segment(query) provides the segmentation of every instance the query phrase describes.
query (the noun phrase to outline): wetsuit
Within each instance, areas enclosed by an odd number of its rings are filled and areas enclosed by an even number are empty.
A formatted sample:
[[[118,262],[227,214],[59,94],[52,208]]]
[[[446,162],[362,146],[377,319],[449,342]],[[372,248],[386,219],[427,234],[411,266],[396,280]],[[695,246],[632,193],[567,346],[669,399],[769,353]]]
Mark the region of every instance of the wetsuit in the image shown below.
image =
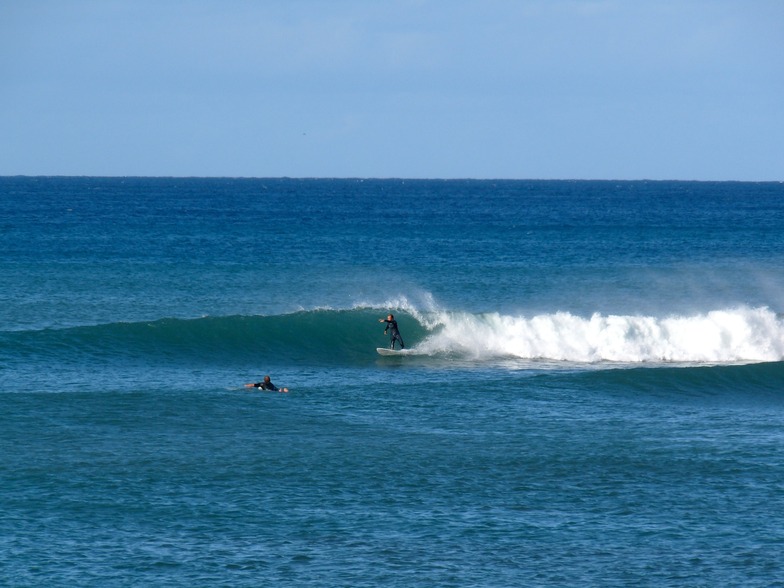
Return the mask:
[[[253,387],[262,389],[264,390],[277,391],[279,390],[275,385],[270,382],[269,383],[265,382],[259,382],[254,384],[253,383]]]
[[[390,349],[394,349],[395,341],[399,341],[401,349],[404,349],[405,347],[404,343],[397,326],[397,321],[395,320],[384,319],[384,322],[387,323],[384,333],[386,334],[389,329],[390,333]]]

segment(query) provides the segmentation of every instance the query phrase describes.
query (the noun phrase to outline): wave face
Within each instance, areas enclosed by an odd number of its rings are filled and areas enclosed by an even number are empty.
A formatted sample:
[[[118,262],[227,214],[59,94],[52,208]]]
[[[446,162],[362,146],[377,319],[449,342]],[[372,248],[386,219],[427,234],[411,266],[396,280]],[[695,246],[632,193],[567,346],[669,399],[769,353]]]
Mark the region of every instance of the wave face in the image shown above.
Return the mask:
[[[421,312],[412,309],[397,316],[413,362],[437,361],[441,366],[453,361],[478,365],[510,361],[534,367],[540,362],[563,362],[571,365],[611,363],[615,365],[666,364],[726,364],[750,362],[776,362],[784,359],[784,320],[768,308],[740,308],[732,310],[717,310],[693,316],[670,317],[594,315],[586,318],[563,312],[526,317],[495,313]],[[151,322],[123,323],[0,334],[0,347],[4,356],[22,361],[43,360],[144,363],[236,364],[269,361],[299,365],[361,365],[378,361],[374,348],[389,344],[378,319],[383,312],[368,307],[348,310],[312,310],[272,316],[237,316],[190,319],[163,319]]]
[[[118,323],[60,329],[5,333],[0,340],[0,346],[21,359],[43,358],[88,361],[138,361],[156,363],[194,362],[211,364],[256,361],[260,358],[274,358],[278,361],[309,362],[324,360],[350,362],[361,352],[366,352],[384,341],[378,339],[378,333],[362,325],[373,319],[367,312],[331,311],[305,311],[291,314],[274,316],[248,316],[206,317],[195,319],[162,319],[150,322]]]

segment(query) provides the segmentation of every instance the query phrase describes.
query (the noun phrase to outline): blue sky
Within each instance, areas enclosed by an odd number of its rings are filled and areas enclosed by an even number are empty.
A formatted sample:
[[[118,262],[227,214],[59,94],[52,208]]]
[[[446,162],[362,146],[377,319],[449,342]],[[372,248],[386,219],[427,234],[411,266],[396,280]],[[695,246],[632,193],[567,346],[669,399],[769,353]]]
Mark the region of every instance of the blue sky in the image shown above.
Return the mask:
[[[0,0],[0,175],[36,175],[475,178],[784,180],[784,0],[277,0]]]

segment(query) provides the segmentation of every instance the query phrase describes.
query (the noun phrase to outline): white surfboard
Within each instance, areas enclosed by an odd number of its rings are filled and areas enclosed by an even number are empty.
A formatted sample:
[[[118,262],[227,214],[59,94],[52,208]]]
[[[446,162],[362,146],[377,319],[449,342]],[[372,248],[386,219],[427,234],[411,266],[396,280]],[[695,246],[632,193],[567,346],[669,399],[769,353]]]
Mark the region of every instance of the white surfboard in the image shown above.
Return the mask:
[[[382,348],[377,348],[376,350],[380,355],[385,356],[390,356],[403,355],[409,351],[405,349],[396,350],[398,349]]]

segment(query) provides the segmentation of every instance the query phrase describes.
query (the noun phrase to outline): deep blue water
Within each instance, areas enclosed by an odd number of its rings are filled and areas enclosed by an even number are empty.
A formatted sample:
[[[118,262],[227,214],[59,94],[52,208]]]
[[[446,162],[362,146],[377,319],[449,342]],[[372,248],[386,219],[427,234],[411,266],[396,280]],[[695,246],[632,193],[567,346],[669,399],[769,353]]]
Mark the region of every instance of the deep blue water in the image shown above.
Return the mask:
[[[12,586],[574,586],[782,586],[784,575],[784,435],[784,183],[86,178],[0,178],[0,584]],[[374,348],[388,345],[378,318],[394,312],[410,352],[400,357],[379,357]],[[250,392],[242,386],[266,374],[290,393]]]

